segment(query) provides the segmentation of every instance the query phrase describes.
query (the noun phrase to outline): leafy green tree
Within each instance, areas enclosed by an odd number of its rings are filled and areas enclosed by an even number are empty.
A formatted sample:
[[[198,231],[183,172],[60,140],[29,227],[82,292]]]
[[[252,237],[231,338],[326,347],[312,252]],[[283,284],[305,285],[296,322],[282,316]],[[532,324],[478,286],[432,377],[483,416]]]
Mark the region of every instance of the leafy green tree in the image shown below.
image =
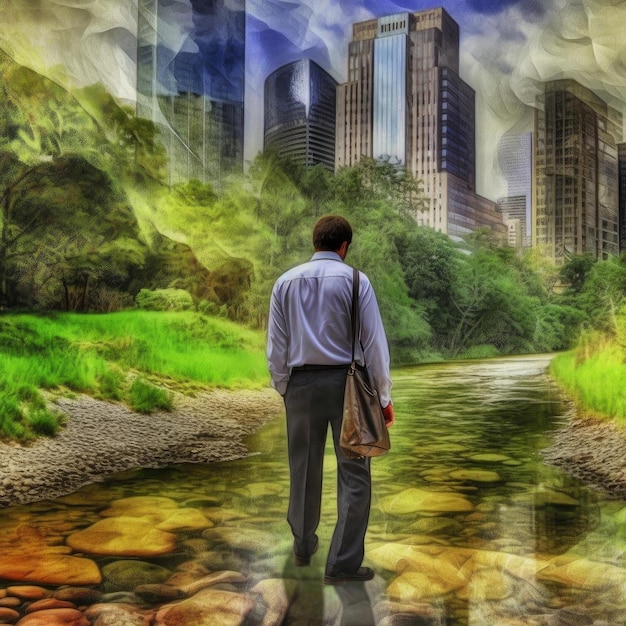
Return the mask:
[[[76,157],[68,157],[25,168],[12,187],[7,188],[0,199],[3,211],[2,238],[0,265],[4,293],[10,305],[23,304],[39,308],[62,303],[65,310],[87,310],[90,289],[101,283],[118,290],[128,284],[130,274],[143,263],[146,248],[139,242],[137,225],[131,210],[116,193],[109,178],[84,160]]]
[[[423,307],[429,325],[433,328],[435,337],[445,335],[450,324],[454,307],[453,300],[455,284],[455,277],[461,258],[459,252],[448,237],[431,229],[420,227],[406,229],[396,241],[401,265],[409,296]]]
[[[626,255],[622,255],[620,258],[612,257],[606,260],[596,262],[590,271],[581,290],[579,301],[591,322],[596,329],[609,331],[615,334],[617,332],[618,324],[617,316],[620,309],[626,301]]]
[[[566,286],[569,293],[575,295],[581,292],[589,275],[597,261],[590,253],[581,255],[575,255],[568,258],[560,269],[559,276]]]

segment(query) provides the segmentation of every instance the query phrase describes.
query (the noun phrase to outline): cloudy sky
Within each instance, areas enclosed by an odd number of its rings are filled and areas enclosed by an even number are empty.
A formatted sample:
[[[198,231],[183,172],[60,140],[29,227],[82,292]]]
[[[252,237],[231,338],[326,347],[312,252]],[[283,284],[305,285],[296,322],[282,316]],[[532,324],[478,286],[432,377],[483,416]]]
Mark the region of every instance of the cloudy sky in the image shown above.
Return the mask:
[[[341,82],[346,78],[347,49],[353,22],[402,11],[416,11],[443,5],[461,27],[461,77],[476,90],[479,193],[494,199],[502,190],[494,151],[498,137],[509,129],[530,130],[531,107],[542,81],[563,77],[574,78],[592,89],[622,111],[626,102],[626,0],[399,0],[247,0],[246,158],[251,160],[262,145],[262,84],[267,74],[286,62],[306,56],[315,60]],[[83,85],[101,80],[118,98],[134,101],[137,11],[136,0],[0,0],[0,45],[19,61],[67,84]]]

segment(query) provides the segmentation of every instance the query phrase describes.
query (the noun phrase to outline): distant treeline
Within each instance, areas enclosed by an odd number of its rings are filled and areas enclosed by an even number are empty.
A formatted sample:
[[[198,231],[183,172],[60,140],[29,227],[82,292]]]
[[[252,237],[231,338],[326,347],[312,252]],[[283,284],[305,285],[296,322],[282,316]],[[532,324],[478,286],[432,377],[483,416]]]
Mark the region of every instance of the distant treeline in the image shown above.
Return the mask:
[[[626,287],[626,264],[623,258],[597,262],[587,257],[573,257],[558,269],[532,251],[522,254],[497,246],[486,230],[473,233],[461,248],[444,235],[417,226],[415,218],[425,207],[421,185],[392,164],[367,161],[332,176],[320,166],[304,170],[269,153],[257,157],[244,177],[230,179],[218,195],[211,186],[195,181],[169,188],[164,181],[165,156],[153,123],[135,117],[131,109],[121,107],[98,85],[70,92],[0,54],[0,308],[16,310],[57,310],[104,312],[137,307],[148,309],[195,309],[263,329],[271,287],[278,274],[311,256],[311,227],[320,215],[334,212],[348,217],[356,233],[347,261],[368,273],[375,287],[396,363],[428,359],[551,351],[568,348],[584,326],[611,327]]]

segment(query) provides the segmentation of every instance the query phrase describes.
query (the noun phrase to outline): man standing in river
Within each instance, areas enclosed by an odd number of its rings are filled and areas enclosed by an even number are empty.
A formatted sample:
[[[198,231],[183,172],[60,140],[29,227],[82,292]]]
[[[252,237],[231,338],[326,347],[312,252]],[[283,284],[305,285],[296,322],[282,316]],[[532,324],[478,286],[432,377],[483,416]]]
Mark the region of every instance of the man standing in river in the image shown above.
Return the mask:
[[[324,582],[328,584],[371,580],[374,575],[372,569],[362,566],[365,535],[369,518],[371,495],[370,458],[351,459],[344,456],[339,445],[343,408],[344,387],[351,358],[351,332],[352,268],[343,262],[352,240],[352,230],[348,220],[339,216],[324,216],[316,224],[313,231],[314,253],[311,260],[288,271],[277,280],[272,292],[268,324],[267,357],[273,385],[284,398],[286,410],[290,483],[290,497],[287,517],[294,537],[294,561],[297,566],[308,565],[318,546],[317,530],[321,511],[323,458],[328,426],[331,426],[337,463],[337,503],[338,517],[326,563]],[[387,427],[395,421],[390,395],[389,350],[376,298],[368,278],[360,272],[360,333],[356,348],[357,361],[367,364],[372,385],[377,388]]]

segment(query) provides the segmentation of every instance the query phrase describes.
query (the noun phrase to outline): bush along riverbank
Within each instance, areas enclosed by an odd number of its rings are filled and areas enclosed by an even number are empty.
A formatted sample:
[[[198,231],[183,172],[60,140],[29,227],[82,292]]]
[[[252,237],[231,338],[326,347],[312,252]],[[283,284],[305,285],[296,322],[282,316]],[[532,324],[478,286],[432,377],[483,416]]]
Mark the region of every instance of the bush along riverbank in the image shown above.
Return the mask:
[[[0,356],[3,366],[0,370],[0,438],[27,441],[41,435],[55,435],[62,426],[65,415],[50,402],[50,397],[86,394],[98,399],[122,403],[141,413],[172,409],[173,392],[190,392],[210,388],[241,389],[259,389],[268,383],[264,352],[264,335],[219,318],[214,318],[191,312],[128,311],[110,314],[0,315]]]
[[[617,497],[626,498],[626,374],[626,310],[622,310],[615,318],[612,332],[595,332],[584,335],[574,350],[556,356],[550,365],[550,373],[572,402],[570,418],[563,428],[556,432],[553,445],[544,451],[544,459],[591,485],[602,489]]]

